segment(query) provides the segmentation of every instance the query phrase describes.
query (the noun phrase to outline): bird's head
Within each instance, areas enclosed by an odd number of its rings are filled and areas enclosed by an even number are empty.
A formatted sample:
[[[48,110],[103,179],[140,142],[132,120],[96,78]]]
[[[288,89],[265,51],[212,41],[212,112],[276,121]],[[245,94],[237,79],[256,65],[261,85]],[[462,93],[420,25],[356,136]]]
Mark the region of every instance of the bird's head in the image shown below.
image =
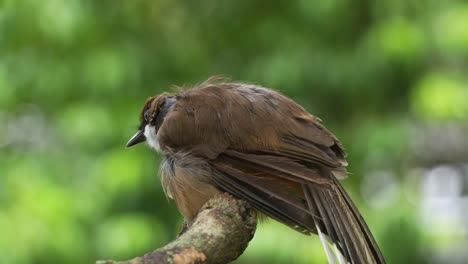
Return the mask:
[[[149,97],[145,102],[140,112],[139,118],[140,122],[137,133],[129,139],[125,147],[129,147],[145,141],[153,148],[159,151],[160,150],[158,136],[158,132],[163,122],[165,117],[169,111],[172,105],[176,102],[176,97],[172,94],[165,93],[158,96]]]

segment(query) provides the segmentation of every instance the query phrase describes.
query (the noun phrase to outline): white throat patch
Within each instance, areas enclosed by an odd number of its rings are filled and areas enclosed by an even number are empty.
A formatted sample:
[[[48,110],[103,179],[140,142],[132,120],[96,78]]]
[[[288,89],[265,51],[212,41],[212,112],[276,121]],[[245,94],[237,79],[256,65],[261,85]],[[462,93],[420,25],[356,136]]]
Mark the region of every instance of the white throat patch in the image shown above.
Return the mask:
[[[154,126],[147,125],[145,126],[144,135],[145,135],[147,144],[152,148],[159,152],[161,151],[159,143],[159,137],[158,132],[157,134]]]

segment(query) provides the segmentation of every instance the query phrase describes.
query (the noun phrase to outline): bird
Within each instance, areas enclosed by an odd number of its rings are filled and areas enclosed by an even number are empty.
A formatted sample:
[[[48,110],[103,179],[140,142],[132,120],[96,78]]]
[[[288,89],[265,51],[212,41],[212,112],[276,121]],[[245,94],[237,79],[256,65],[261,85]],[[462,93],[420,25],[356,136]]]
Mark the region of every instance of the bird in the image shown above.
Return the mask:
[[[173,93],[167,92],[147,98],[140,112],[138,132],[126,143],[128,147],[144,142],[158,152],[162,152],[165,156],[160,166],[161,183],[167,197],[174,200],[179,211],[188,223],[194,220],[199,209],[211,198],[221,193],[226,192],[239,199],[245,200],[258,212],[276,220],[306,235],[318,234],[329,263],[385,263],[384,258],[369,228],[355,205],[339,181],[348,176],[345,150],[338,138],[326,129],[321,119],[309,113],[299,104],[277,91],[254,84],[231,81],[215,77],[189,88],[181,89]]]

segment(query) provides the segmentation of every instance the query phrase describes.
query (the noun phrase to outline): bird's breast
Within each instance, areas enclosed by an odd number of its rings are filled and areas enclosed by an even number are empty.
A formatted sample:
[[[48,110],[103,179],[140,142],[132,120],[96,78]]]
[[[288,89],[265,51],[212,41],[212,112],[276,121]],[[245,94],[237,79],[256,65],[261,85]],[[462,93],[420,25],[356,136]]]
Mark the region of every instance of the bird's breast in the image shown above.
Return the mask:
[[[175,201],[179,210],[186,220],[191,221],[196,215],[201,207],[210,199],[221,192],[210,182],[210,176],[213,172],[211,167],[206,160],[192,155],[189,153],[179,153],[171,155],[167,155],[161,166],[161,181],[167,196]]]

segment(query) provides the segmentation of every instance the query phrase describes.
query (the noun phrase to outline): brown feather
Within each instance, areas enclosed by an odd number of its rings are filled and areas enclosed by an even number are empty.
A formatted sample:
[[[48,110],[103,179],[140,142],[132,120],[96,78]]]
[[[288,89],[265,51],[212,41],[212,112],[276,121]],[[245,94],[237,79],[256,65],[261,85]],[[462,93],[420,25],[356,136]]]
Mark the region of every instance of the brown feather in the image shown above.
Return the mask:
[[[225,183],[218,181],[219,173],[213,174],[216,184],[220,189],[231,192],[238,197],[250,201],[257,209],[281,222],[285,223],[297,230],[306,233],[311,232],[316,233],[315,224],[318,223],[321,227],[322,231],[330,237],[331,242],[336,244],[350,263],[384,263],[383,257],[365,223],[347,195],[343,195],[341,186],[326,167],[319,165],[319,169],[308,168],[285,157],[271,156],[260,154],[250,154],[233,151],[227,151],[216,160],[210,162],[222,174],[222,178],[231,182],[229,188],[226,188]],[[251,193],[246,193],[241,191],[251,187]],[[258,194],[264,199],[251,198]],[[285,208],[285,203],[290,206]]]
[[[148,99],[142,110],[152,112],[151,118],[164,119],[155,136],[160,147],[168,156],[162,171],[164,188],[172,195],[185,218],[192,219],[203,202],[222,190],[230,193],[249,202],[259,211],[303,233],[315,233],[317,226],[326,233],[342,252],[349,263],[385,263],[377,244],[359,212],[335,177],[342,178],[346,176],[346,154],[339,140],[322,125],[320,119],[310,114],[302,107],[290,99],[272,90],[250,84],[234,83],[205,82],[197,87],[174,94],[167,94]],[[173,98],[169,108],[159,111],[159,107],[169,98]]]
[[[168,197],[174,199],[179,210],[186,220],[190,222],[196,215],[203,204],[220,192],[218,188],[214,187],[209,179],[212,174],[212,169],[204,160],[185,153],[179,153],[174,156],[168,156],[163,162],[161,168],[161,181],[165,192]]]

